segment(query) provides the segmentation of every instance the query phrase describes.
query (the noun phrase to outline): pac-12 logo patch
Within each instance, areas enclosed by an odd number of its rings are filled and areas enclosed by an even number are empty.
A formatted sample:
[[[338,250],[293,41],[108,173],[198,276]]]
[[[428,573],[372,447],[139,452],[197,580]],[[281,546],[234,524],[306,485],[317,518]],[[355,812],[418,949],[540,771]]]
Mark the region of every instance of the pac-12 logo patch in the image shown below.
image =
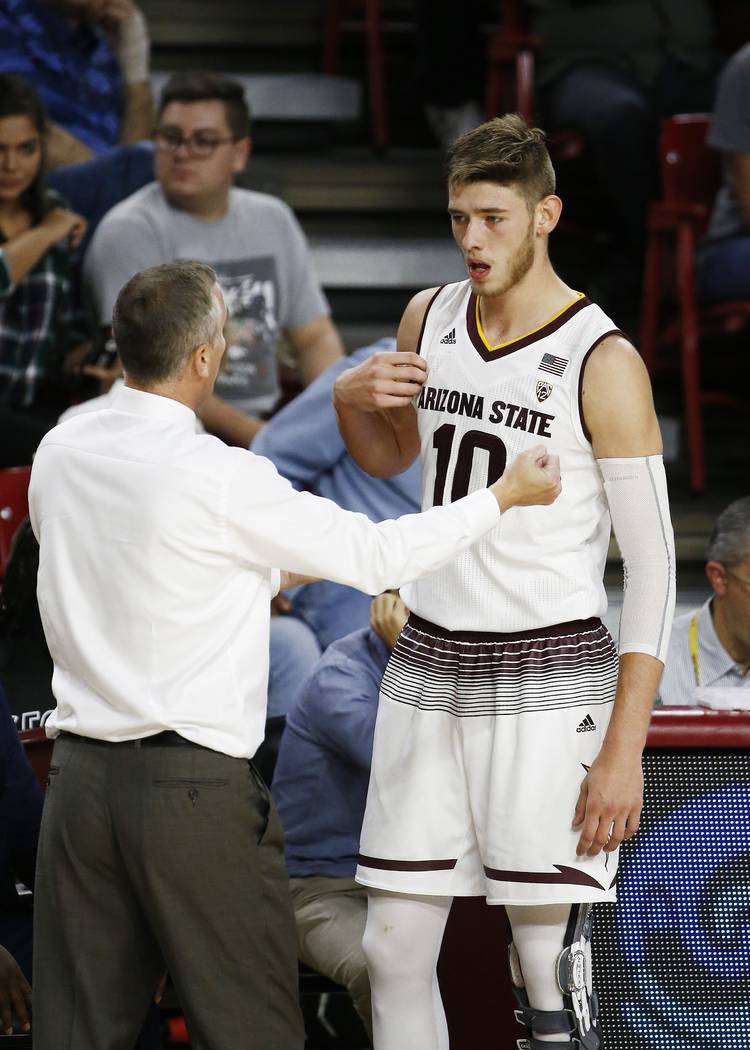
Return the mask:
[[[539,380],[536,385],[536,394],[537,398],[540,403],[546,401],[553,391],[553,385],[549,382]]]

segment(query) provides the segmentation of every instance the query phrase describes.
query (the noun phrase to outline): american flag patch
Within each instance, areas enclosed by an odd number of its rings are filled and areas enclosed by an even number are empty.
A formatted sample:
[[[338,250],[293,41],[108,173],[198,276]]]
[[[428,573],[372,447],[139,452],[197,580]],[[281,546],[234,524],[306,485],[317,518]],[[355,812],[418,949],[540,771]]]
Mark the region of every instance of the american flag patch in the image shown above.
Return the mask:
[[[539,370],[551,373],[557,376],[562,376],[568,364],[568,360],[545,352],[539,364]]]

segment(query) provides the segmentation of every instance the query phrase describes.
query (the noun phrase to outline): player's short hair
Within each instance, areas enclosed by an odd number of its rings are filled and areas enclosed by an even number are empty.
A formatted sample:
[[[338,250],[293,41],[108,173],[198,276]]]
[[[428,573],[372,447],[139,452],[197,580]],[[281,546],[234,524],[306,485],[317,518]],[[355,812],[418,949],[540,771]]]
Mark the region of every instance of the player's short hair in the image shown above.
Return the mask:
[[[211,267],[201,262],[182,260],[148,268],[133,276],[120,291],[113,312],[113,333],[124,371],[139,382],[150,383],[168,380],[179,375],[190,353],[202,344],[215,344],[220,336],[222,318],[218,318],[212,293],[216,282],[216,274]]]
[[[164,86],[160,98],[158,116],[162,114],[167,105],[174,102],[220,101],[224,107],[227,124],[234,138],[241,139],[249,136],[251,128],[251,115],[242,84],[229,78],[210,73],[189,72],[173,74]]]
[[[454,142],[447,152],[448,186],[452,189],[464,184],[483,181],[515,186],[524,196],[530,209],[546,196],[555,192],[556,184],[555,174],[545,142],[545,134],[541,129],[529,126],[518,114],[510,113],[482,124],[463,135]]]
[[[706,553],[706,561],[716,561],[728,567],[739,565],[750,556],[750,496],[739,499],[728,505],[716,520],[709,541]]]

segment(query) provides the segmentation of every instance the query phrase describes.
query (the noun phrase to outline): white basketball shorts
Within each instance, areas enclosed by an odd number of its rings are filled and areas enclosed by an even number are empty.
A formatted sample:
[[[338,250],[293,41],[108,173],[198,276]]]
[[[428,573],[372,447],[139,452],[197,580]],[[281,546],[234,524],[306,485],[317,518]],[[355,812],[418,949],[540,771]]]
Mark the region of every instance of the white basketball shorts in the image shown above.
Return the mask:
[[[576,846],[580,833],[571,827],[582,778],[600,749],[614,702],[618,665],[615,643],[599,619],[581,620],[520,634],[448,632],[412,614],[392,653],[381,688],[371,775],[356,878],[363,885],[414,895],[485,895],[489,903],[527,904],[614,901],[617,853],[577,857]]]

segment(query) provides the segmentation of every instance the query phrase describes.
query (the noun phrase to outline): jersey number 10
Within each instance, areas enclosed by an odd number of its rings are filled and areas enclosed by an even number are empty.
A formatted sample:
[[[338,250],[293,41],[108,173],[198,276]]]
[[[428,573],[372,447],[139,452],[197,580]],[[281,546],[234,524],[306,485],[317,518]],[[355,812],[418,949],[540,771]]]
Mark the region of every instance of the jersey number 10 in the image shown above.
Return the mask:
[[[494,435],[478,430],[471,430],[463,434],[459,443],[450,494],[450,502],[454,502],[468,494],[475,451],[480,448],[488,454],[488,467],[487,486],[493,484],[504,472],[507,460],[507,450],[502,440]],[[433,435],[433,447],[437,450],[436,472],[433,496],[433,506],[443,505],[448,470],[456,428],[454,424],[446,423],[439,427]]]

